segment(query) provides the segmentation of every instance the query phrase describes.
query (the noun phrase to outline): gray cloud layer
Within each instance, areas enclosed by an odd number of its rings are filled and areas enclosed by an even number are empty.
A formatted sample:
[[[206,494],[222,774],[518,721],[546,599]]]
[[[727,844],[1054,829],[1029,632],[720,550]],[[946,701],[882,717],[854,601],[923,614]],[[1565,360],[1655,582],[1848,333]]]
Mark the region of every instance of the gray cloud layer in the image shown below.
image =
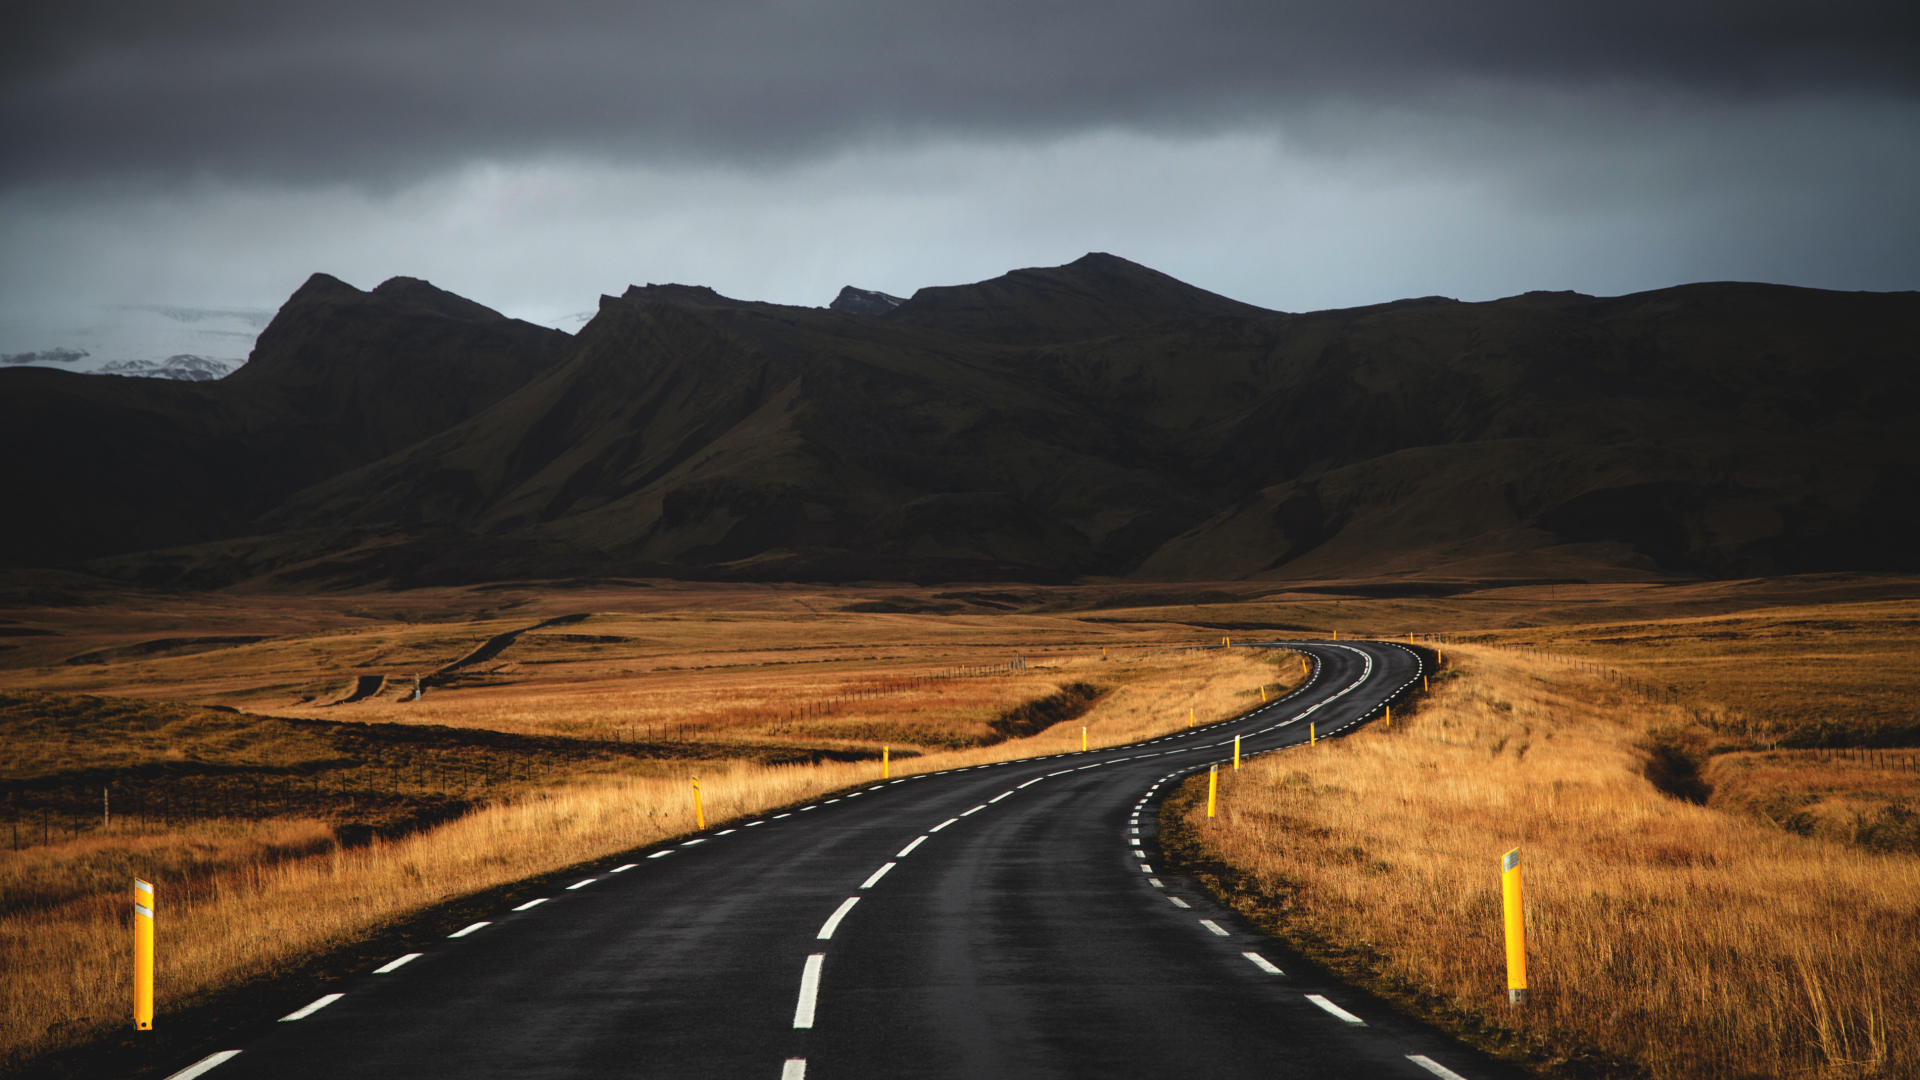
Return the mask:
[[[286,183],[402,183],[466,161],[561,157],[768,166],[865,143],[937,138],[1044,138],[1104,127],[1183,133],[1295,120],[1331,105],[1532,116],[1534,93],[1599,94],[1614,102],[1672,97],[1743,103],[1800,98],[1911,102],[1920,97],[1920,7],[1907,0],[1562,3],[1557,0],[1320,0],[1316,2],[1104,3],[494,3],[472,0],[306,4],[138,1],[25,5],[0,38],[0,184],[209,176]],[[1634,122],[1630,104],[1577,118],[1589,127]]]

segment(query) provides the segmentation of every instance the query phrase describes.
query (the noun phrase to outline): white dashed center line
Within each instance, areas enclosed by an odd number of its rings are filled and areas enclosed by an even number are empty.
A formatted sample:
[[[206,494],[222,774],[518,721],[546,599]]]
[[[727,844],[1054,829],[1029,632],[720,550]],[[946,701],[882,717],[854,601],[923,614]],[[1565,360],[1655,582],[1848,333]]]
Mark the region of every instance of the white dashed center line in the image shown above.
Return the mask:
[[[989,803],[995,803],[1015,793],[1013,790],[1009,790],[989,800]]]
[[[766,822],[763,820],[747,823],[747,827],[752,827],[764,824]]]
[[[238,1055],[242,1052],[238,1050],[228,1050],[215,1053],[188,1067],[166,1078],[166,1080],[193,1080]]]
[[[929,833],[936,833],[952,824],[956,823],[959,818],[950,818],[929,830]]]
[[[910,842],[907,846],[897,853],[896,858],[903,858],[907,856],[921,844],[928,839],[928,835],[923,835]]]
[[[1157,878],[1149,878],[1149,883],[1156,888],[1164,888],[1163,883]]]
[[[723,836],[731,834],[738,830],[730,828],[729,829],[723,830],[715,834],[717,836]]]
[[[567,887],[567,891],[577,890],[596,881],[598,878],[588,878]]]
[[[464,937],[491,923],[483,920],[481,921],[470,925],[447,936],[451,939]]]
[[[779,814],[774,816],[771,820],[776,820],[792,816],[791,812]]]
[[[1408,1060],[1443,1080],[1466,1080],[1463,1076],[1423,1055],[1407,1055]]]
[[[671,854],[672,850],[664,850],[651,854],[646,858],[653,859],[664,857]]]
[[[608,872],[613,873],[622,873],[637,866],[637,863],[629,863],[615,868]]]
[[[1017,786],[1022,789],[1035,783],[1037,783],[1046,777],[1036,777]]]
[[[688,847],[697,845],[706,842],[706,838],[695,838],[687,841],[680,845],[682,847]]]
[[[421,953],[408,953],[374,970],[375,974],[389,973],[418,958],[424,954]]]
[[[1263,971],[1275,975],[1284,975],[1283,971],[1256,952],[1248,951],[1241,954]]]
[[[806,1070],[806,1061],[802,1058],[790,1058],[784,1062],[780,1080],[805,1080]]]
[[[875,885],[882,877],[898,864],[892,862],[888,862],[872,874],[860,887],[862,889],[869,889]]]
[[[1189,909],[1190,905],[1185,901],[1179,897],[1169,896],[1168,899],[1176,906],[1183,909]]]
[[[818,940],[830,940],[839,924],[859,901],[860,897],[850,897],[842,903],[823,925],[817,935]]]
[[[1150,874],[1154,873],[1153,869],[1149,865],[1142,863],[1139,868],[1144,872]]]
[[[808,956],[805,963],[793,1024],[794,1029],[809,1029],[813,1027],[816,1001],[825,954],[816,953]]]
[[[511,909],[514,911],[525,911],[541,904],[547,902],[548,898],[536,898]]]
[[[963,818],[986,808],[986,804],[982,804],[958,815]]]
[[[281,1022],[296,1021],[308,1016],[344,997],[344,993],[334,993],[325,995],[311,1003],[281,1018]]]
[[[1200,924],[1217,936],[1230,936],[1230,932],[1219,926],[1216,922],[1206,919],[1199,920]]]
[[[1358,1026],[1365,1026],[1365,1021],[1335,1004],[1323,996],[1315,994],[1310,994],[1305,997],[1324,1010],[1347,1023]]]

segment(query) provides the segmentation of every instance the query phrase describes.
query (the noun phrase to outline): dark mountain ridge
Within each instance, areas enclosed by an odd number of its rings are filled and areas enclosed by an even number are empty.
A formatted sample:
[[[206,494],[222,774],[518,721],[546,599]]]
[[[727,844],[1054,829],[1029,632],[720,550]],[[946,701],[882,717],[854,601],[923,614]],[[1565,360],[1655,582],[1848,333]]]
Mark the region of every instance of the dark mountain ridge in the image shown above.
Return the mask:
[[[1108,255],[1090,255],[1067,266],[1019,271],[976,285],[922,289],[895,307],[863,313],[738,301],[699,286],[646,286],[609,298],[575,338],[517,321],[409,278],[364,293],[319,274],[294,295],[235,377],[146,395],[80,392],[62,372],[0,371],[10,450],[51,464],[44,484],[15,484],[16,503],[60,524],[8,547],[9,560],[37,564],[111,554],[110,572],[203,583],[246,579],[368,585],[597,573],[780,580],[1066,580],[1089,574],[1146,580],[1409,576],[1602,578],[1915,568],[1910,502],[1920,297],[1716,282],[1613,298],[1539,292],[1480,304],[1434,298],[1295,315],[1240,304]],[[116,456],[150,444],[139,484],[68,467],[35,438]]]

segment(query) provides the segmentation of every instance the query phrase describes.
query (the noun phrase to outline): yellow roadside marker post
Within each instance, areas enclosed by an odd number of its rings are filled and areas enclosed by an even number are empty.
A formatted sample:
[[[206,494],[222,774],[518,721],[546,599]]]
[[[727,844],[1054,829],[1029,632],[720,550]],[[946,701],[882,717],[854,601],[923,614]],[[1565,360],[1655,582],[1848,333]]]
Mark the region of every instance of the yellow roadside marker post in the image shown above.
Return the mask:
[[[1260,688],[1261,699],[1264,705],[1267,701],[1267,695],[1264,683]]]
[[[1215,810],[1217,791],[1218,770],[1216,765],[1210,768],[1209,789],[1208,793],[1207,816],[1211,820],[1215,815]]]
[[[692,785],[697,828],[704,831],[705,826],[701,792],[698,777],[692,777]]]
[[[883,779],[890,778],[890,747],[883,745]]]
[[[1390,729],[1391,723],[1391,708],[1390,705],[1385,707],[1384,720],[1384,726]]]
[[[146,1031],[153,1030],[153,987],[155,940],[154,910],[155,898],[154,885],[136,877],[134,885],[134,1016],[137,1030]]]
[[[1195,726],[1194,709],[1190,707],[1189,726],[1192,730]]]
[[[1082,751],[1085,752],[1088,748],[1088,736],[1086,726],[1082,726]]]
[[[1332,640],[1338,642],[1338,632],[1336,628],[1332,633]]]
[[[1310,721],[1310,746],[1317,744],[1317,724]]]
[[[1517,848],[1505,854],[1502,861],[1502,879],[1507,967],[1510,1004],[1516,1006],[1526,1005],[1528,995],[1526,969],[1525,934],[1519,852]]]
[[[1233,770],[1238,771],[1240,767],[1240,744],[1241,736],[1236,734],[1234,741]]]

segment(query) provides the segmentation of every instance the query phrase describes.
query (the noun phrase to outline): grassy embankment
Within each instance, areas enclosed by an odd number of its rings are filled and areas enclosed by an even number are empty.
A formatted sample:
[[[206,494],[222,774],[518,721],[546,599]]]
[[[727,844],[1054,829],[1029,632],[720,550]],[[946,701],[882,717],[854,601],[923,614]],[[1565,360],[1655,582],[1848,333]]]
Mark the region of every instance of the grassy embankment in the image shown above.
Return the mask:
[[[763,742],[683,743],[691,760],[665,765],[631,744],[517,737],[515,769],[483,756],[453,773],[431,771],[434,752],[455,735],[478,736],[472,725],[449,733],[415,726],[392,730],[292,722],[180,706],[15,694],[0,713],[11,741],[22,747],[10,786],[58,792],[74,775],[167,775],[193,785],[213,776],[243,790],[285,790],[277,800],[175,795],[160,808],[151,797],[111,825],[90,824],[0,860],[0,965],[11,973],[0,992],[0,1046],[13,1069],[44,1052],[101,1036],[127,1022],[129,968],[125,903],[126,879],[139,873],[159,883],[165,930],[157,983],[163,1010],[180,1008],[224,989],[262,981],[428,907],[493,887],[686,834],[694,829],[686,773],[698,769],[710,826],[871,780],[878,766],[870,760],[765,764],[739,755],[771,749]],[[1191,707],[1203,723],[1228,718],[1257,701],[1260,684],[1281,691],[1298,679],[1297,668],[1247,656],[1169,652],[1113,661],[1065,657],[1012,677],[947,680],[942,689],[1017,703],[986,715],[985,726],[999,741],[894,760],[896,775],[1077,748],[1083,724],[1094,747],[1124,743],[1184,726]],[[365,826],[370,810],[403,827],[451,810],[462,815],[435,827],[391,837]],[[929,692],[892,673],[905,709]],[[357,846],[337,842],[343,818],[363,827]],[[884,712],[879,695],[840,694]],[[437,790],[434,777],[461,776],[464,786]],[[426,760],[408,758],[425,744]]]
[[[1669,750],[1709,717],[1729,726],[1760,726],[1740,710],[1684,704],[1663,687],[1644,695],[1592,664],[1484,646],[1448,647],[1453,666],[1416,708],[1396,711],[1394,726],[1264,757],[1223,780],[1221,817],[1204,820],[1204,782],[1188,781],[1163,818],[1169,840],[1238,908],[1341,974],[1552,1074],[1572,1076],[1893,1077],[1920,1073],[1920,857],[1796,833],[1727,799],[1727,811],[1689,801]],[[1533,1000],[1523,1011],[1506,1006],[1498,858],[1512,847],[1522,849]],[[1730,685],[1796,679],[1808,666],[1777,642],[1772,664],[1720,665]],[[1705,782],[1732,772],[1751,787],[1765,772],[1740,762],[1788,752],[1728,750],[1690,793],[1722,800]],[[1920,773],[1884,768],[1873,798],[1890,806],[1920,794]]]

